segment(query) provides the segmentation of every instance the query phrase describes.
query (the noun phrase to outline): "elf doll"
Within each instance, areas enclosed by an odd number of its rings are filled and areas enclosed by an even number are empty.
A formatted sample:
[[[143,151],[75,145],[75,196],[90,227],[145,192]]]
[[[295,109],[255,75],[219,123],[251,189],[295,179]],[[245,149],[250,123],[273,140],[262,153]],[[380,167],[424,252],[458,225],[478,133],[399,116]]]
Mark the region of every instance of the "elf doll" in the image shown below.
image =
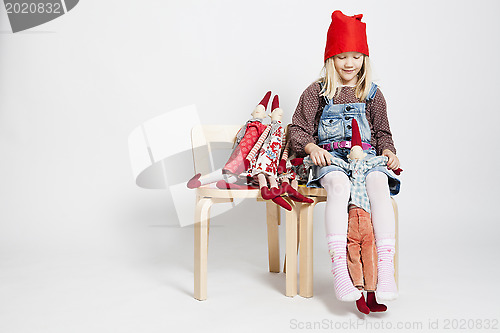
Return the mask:
[[[192,177],[187,183],[187,187],[192,189],[224,179],[228,183],[233,183],[237,181],[240,174],[245,171],[245,164],[244,162],[246,157],[268,125],[262,124],[267,115],[265,111],[267,107],[272,91],[268,91],[260,103],[257,105],[252,113],[252,118],[241,128],[236,137],[236,146],[224,167],[209,174],[203,176],[199,173]]]
[[[289,203],[280,196],[286,191],[279,187],[277,180],[277,171],[283,144],[284,130],[282,124],[283,111],[279,106],[279,96],[275,95],[272,103],[271,124],[264,133],[268,133],[265,137],[263,135],[248,155],[245,163],[254,182],[257,182],[260,189],[262,198],[266,200],[271,200],[287,210],[292,209]]]

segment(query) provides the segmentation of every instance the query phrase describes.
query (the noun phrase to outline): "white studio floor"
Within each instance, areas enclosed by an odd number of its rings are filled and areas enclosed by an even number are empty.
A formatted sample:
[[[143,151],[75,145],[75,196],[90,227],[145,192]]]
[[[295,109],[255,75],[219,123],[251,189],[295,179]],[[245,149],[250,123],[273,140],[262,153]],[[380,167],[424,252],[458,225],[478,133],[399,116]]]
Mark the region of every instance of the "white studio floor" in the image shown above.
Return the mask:
[[[359,313],[353,303],[341,303],[335,299],[322,223],[315,223],[314,286],[314,297],[308,299],[297,296],[293,298],[284,296],[285,274],[268,272],[265,222],[239,218],[236,211],[223,220],[234,218],[234,222],[219,223],[217,218],[213,219],[210,235],[208,277],[208,300],[200,302],[192,298],[193,282],[193,228],[164,225],[152,225],[142,228],[131,228],[124,238],[128,240],[128,246],[110,241],[106,244],[100,238],[83,246],[81,241],[68,241],[64,249],[58,245],[35,246],[1,254],[0,289],[0,332],[11,333],[72,332],[247,332],[328,331],[333,329],[359,331],[383,331],[399,328],[398,331],[453,331],[453,325],[460,332],[459,325],[491,325],[500,316],[499,293],[494,284],[500,273],[497,265],[492,265],[487,256],[480,256],[465,250],[450,256],[437,246],[424,252],[431,257],[426,264],[409,246],[413,244],[411,236],[402,234],[407,239],[400,251],[400,299],[387,303],[389,312],[365,316]],[[284,247],[284,223],[280,231],[282,251]],[[487,276],[491,276],[493,280],[489,286]]]

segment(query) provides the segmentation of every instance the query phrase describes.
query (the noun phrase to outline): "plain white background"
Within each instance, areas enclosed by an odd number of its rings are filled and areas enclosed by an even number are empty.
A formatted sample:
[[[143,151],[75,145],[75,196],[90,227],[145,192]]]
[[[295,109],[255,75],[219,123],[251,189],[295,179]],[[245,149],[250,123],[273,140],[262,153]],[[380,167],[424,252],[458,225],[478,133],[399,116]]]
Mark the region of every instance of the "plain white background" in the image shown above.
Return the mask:
[[[459,319],[477,329],[478,320],[499,320],[498,263],[500,219],[497,213],[500,163],[497,152],[499,112],[499,3],[495,1],[358,1],[354,4],[337,1],[101,1],[83,0],[69,14],[23,33],[11,34],[5,10],[0,10],[0,199],[0,332],[162,332],[174,328],[178,331],[296,331],[314,322],[362,323],[380,331],[382,323],[421,323],[424,330],[436,322],[441,330]],[[403,169],[401,194],[396,198],[400,209],[400,299],[389,304],[389,311],[362,321],[354,306],[335,301],[323,229],[323,205],[318,205],[315,212],[315,296],[310,299],[284,297],[284,274],[268,274],[264,205],[250,200],[212,220],[209,260],[208,300],[200,303],[192,298],[192,227],[179,227],[169,191],[137,188],[131,173],[127,143],[128,133],[145,121],[179,107],[196,103],[202,123],[243,123],[268,89],[278,94],[288,123],[302,91],[319,76],[331,11],[338,9],[349,15],[364,13],[374,74],[387,100],[391,127]],[[180,180],[192,177],[191,160],[175,165]]]

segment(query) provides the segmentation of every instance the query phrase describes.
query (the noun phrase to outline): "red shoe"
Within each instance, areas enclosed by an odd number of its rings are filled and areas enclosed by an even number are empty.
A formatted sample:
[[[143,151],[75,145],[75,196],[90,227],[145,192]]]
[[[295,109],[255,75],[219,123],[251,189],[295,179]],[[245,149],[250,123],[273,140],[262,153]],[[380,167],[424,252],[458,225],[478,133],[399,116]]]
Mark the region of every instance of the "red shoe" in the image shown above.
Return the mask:
[[[187,183],[187,187],[191,189],[197,188],[201,186],[201,182],[199,180],[200,176],[201,178],[201,173],[198,173],[190,179]]]
[[[310,198],[305,197],[296,190],[289,184],[287,183],[283,183],[282,186],[285,190],[289,197],[293,200],[297,202],[313,203],[314,201]]]
[[[269,200],[274,198],[276,196],[272,194],[270,189],[266,186],[262,186],[264,187],[260,188],[262,198],[265,200]]]
[[[369,309],[373,312],[384,312],[387,310],[387,306],[386,305],[377,303],[375,292],[371,291],[372,292],[367,292],[367,302],[366,302]]]
[[[403,170],[400,168],[397,169],[392,171],[397,175],[400,175]]]
[[[289,211],[293,210],[292,209],[291,205],[282,197],[280,196],[278,196],[276,197],[272,199],[270,199],[278,205]]]
[[[358,310],[363,313],[365,314],[369,314],[370,313],[370,309],[367,305],[365,301],[365,299],[363,293],[361,294],[361,298],[356,301],[356,305]]]

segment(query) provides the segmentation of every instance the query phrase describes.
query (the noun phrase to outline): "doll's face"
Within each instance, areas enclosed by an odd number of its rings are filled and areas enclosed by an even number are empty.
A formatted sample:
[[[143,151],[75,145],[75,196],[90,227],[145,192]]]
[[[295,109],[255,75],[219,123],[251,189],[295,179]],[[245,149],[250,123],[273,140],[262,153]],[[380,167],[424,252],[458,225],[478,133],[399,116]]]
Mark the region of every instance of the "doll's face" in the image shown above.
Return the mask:
[[[358,146],[353,146],[355,147],[352,147],[349,155],[348,156],[351,160],[355,160],[364,159],[367,155],[368,154],[364,153],[362,147]]]
[[[272,121],[281,121],[282,119],[283,114],[283,110],[281,108],[277,108],[272,111],[270,116]]]
[[[358,78],[358,74],[362,67],[364,59],[364,54],[357,52],[346,52],[334,56],[334,65],[336,70],[341,78],[344,85],[356,85]]]
[[[265,119],[266,115],[265,109],[263,105],[259,104],[254,110],[251,115],[252,115],[253,118]]]

